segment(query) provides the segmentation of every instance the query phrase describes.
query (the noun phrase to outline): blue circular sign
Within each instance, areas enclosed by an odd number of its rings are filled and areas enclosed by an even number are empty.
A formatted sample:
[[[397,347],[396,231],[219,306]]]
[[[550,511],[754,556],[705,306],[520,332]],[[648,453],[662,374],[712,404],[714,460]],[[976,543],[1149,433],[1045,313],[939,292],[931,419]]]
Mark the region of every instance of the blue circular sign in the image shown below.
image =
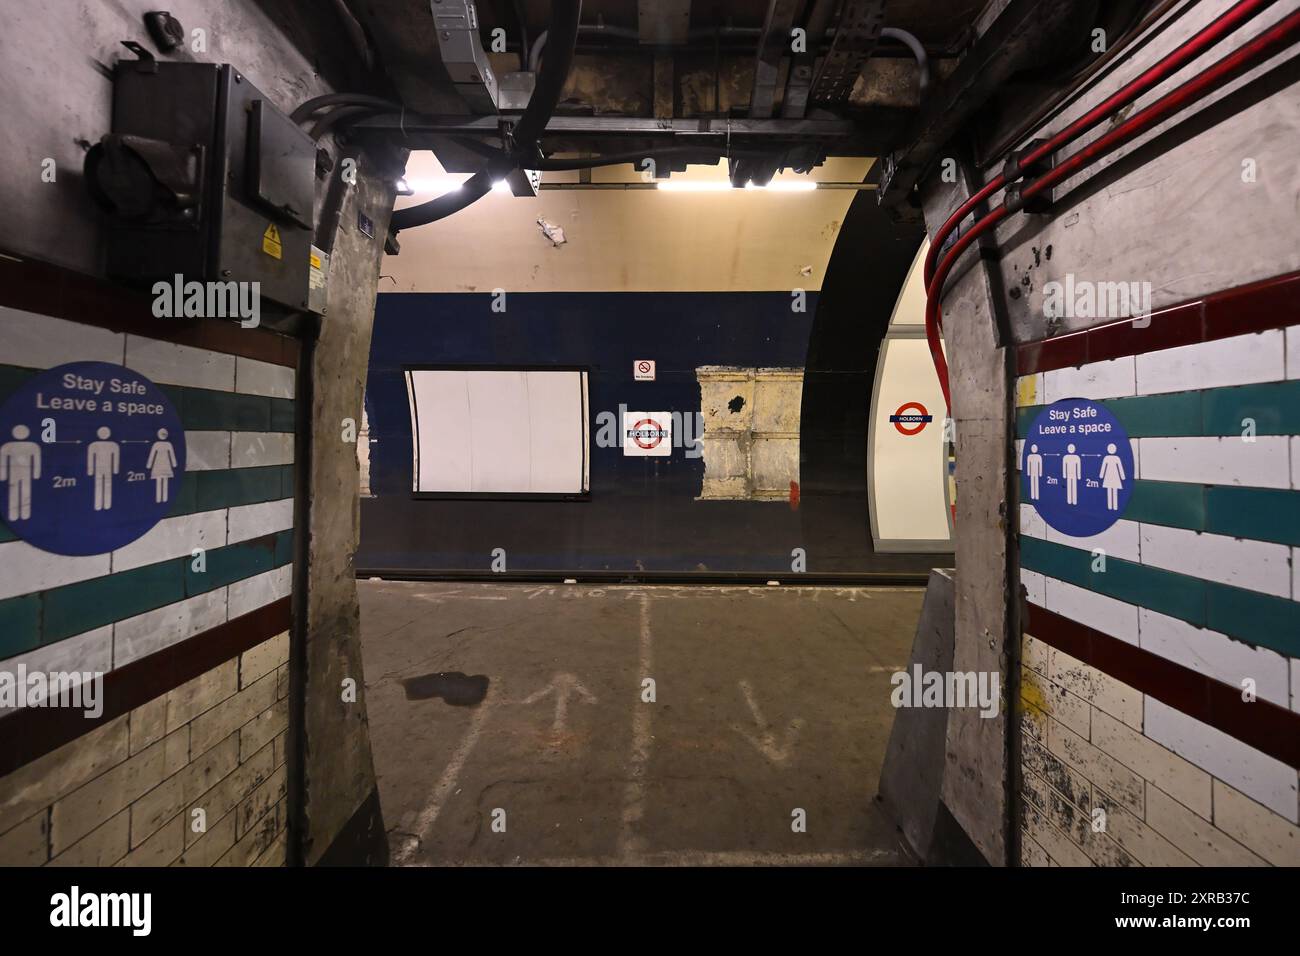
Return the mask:
[[[1021,462],[1022,503],[1032,504],[1048,525],[1068,536],[1085,537],[1096,535],[1113,525],[1126,510],[1132,491],[1134,475],[1132,448],[1127,433],[1112,413],[1100,402],[1083,399],[1066,399],[1051,404],[1036,416],[1024,440]]]
[[[90,555],[111,552],[141,537],[170,512],[177,497],[186,459],[185,440],[179,417],[163,392],[152,381],[124,366],[100,362],[77,362],[42,371],[25,382],[0,405],[0,516],[15,535],[42,550],[65,555]]]

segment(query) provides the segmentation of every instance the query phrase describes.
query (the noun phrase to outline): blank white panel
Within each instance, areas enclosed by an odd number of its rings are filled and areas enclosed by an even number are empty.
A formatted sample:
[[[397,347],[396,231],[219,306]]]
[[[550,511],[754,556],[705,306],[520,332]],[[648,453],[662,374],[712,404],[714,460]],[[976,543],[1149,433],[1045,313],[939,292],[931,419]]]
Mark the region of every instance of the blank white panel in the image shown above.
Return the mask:
[[[467,492],[472,490],[469,391],[465,371],[413,371],[408,373],[413,419],[412,433],[416,441],[415,460],[418,464],[415,491]]]
[[[423,370],[408,372],[416,447],[417,477],[415,491],[450,493],[580,493],[586,491],[585,464],[587,433],[585,402],[586,376],[581,371],[461,370]]]
[[[537,372],[527,372],[531,437],[530,490],[536,493],[571,493],[583,489],[583,462],[586,440],[586,424],[583,412],[585,386],[581,372]]]
[[[472,491],[494,493],[529,491],[528,480],[531,441],[527,384],[524,372],[475,371],[468,374],[471,427],[471,449]]]

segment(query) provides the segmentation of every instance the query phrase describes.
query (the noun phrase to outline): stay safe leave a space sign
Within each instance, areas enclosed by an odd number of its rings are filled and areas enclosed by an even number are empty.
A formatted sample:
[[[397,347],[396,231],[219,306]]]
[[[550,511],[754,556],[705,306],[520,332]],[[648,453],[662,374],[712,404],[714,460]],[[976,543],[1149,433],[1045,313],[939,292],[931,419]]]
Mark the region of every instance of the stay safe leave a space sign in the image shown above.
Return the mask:
[[[1063,534],[1078,537],[1094,536],[1112,526],[1126,510],[1135,478],[1132,449],[1126,430],[1101,402],[1083,399],[1068,399],[1052,403],[1035,417],[1025,437],[1021,457],[1022,503],[1032,505],[1050,526]]]
[[[16,536],[47,552],[66,555],[94,555],[113,551],[141,537],[173,509],[186,465],[185,438],[178,415],[165,394],[151,380],[124,366],[100,362],[77,362],[42,371],[28,379],[0,405],[0,517]]]

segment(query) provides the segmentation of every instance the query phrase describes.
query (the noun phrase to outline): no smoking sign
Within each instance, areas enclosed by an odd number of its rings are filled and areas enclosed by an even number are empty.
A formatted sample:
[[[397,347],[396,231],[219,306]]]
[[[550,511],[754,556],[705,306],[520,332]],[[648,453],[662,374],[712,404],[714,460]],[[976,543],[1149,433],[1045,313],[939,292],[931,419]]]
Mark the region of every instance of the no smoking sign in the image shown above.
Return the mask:
[[[656,374],[656,362],[653,360],[636,360],[633,365],[634,375],[634,380],[641,381],[654,381]]]

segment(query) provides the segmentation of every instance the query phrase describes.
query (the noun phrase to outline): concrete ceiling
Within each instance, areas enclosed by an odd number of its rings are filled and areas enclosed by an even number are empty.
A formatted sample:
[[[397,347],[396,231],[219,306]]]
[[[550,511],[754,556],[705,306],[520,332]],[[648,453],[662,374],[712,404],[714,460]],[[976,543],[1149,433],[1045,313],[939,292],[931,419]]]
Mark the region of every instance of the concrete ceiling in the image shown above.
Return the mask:
[[[380,292],[489,292],[498,288],[519,292],[594,291],[761,291],[818,290],[850,202],[858,193],[845,189],[821,189],[810,192],[739,190],[674,193],[650,189],[572,190],[545,190],[535,199],[493,193],[447,220],[401,233],[401,254],[385,258],[378,288]],[[422,193],[398,200],[398,208],[431,198],[429,190],[446,176],[431,152],[412,152],[405,177]],[[870,159],[833,158],[805,178],[787,174],[777,178],[861,183],[869,170]],[[642,182],[631,166],[593,170],[594,183]],[[673,180],[726,182],[722,167],[692,166]],[[545,236],[537,219],[564,229],[565,242],[557,247]],[[577,181],[577,173],[546,174],[543,182]]]
[[[452,88],[439,57],[429,0],[346,0],[349,7],[364,26],[377,51],[380,65],[410,110],[432,114],[462,114],[469,109]],[[653,102],[652,66],[657,48],[625,38],[583,35],[575,68],[593,71],[600,80],[568,89],[562,111],[627,114],[618,104]],[[889,0],[885,9],[885,24],[914,33],[935,56],[945,51],[956,52],[984,0]],[[712,40],[706,38],[672,50],[684,70],[703,56],[711,73],[718,67],[724,73],[720,84],[738,83],[731,97],[723,90],[724,106],[743,110],[747,105],[757,38],[740,35],[727,37],[716,62]],[[753,30],[762,27],[767,4],[758,0],[713,0],[690,3],[679,0],[639,0],[653,10],[672,7],[689,11],[690,31],[708,31],[720,26]],[[505,30],[512,53],[500,62],[506,68],[518,68],[519,21],[514,0],[482,0],[477,4],[483,36],[498,26]],[[638,0],[585,0],[582,12],[582,24],[634,31],[638,29]],[[549,18],[550,0],[519,0],[530,43],[546,28]],[[590,95],[595,86],[608,86],[610,96]],[[679,105],[693,95],[686,89],[677,95]],[[902,54],[901,46],[881,53]]]

